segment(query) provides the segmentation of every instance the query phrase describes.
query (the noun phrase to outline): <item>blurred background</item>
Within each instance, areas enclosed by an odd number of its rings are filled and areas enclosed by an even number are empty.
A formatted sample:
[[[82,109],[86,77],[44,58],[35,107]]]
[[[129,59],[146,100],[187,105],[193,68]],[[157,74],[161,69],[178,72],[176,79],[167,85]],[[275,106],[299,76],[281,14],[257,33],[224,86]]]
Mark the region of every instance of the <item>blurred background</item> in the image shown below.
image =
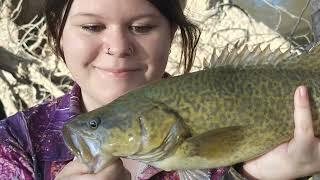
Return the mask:
[[[320,38],[320,0],[187,0],[183,3],[186,16],[200,27],[202,31],[194,64],[192,71],[202,70],[207,63],[227,49],[231,50],[236,43],[251,50],[257,47],[262,50],[268,48],[272,51],[277,51],[295,53],[306,51],[314,45]],[[32,106],[45,99],[58,97],[70,89],[72,81],[62,60],[57,58],[50,49],[45,34],[45,19],[42,15],[44,0],[0,0],[0,119]],[[183,72],[179,65],[180,53],[180,40],[178,32],[173,42],[167,70],[171,75],[178,75]]]

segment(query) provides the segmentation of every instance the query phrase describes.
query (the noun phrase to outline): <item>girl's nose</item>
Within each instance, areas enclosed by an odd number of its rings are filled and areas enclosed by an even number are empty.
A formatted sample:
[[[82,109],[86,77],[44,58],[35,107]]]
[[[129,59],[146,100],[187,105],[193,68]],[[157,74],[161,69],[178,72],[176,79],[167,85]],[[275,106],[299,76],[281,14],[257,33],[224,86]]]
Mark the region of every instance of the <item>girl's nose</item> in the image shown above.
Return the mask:
[[[118,49],[117,48],[113,49],[110,47],[108,48],[107,49],[106,54],[113,56],[120,56],[118,57],[125,56],[131,56],[133,53],[133,48],[129,47],[128,50],[128,52],[125,48],[123,51]]]
[[[133,44],[130,39],[129,34],[122,30],[110,30],[107,34],[105,38],[105,41],[107,41],[107,43],[105,43],[104,49],[105,53],[112,56],[121,57],[132,56],[134,52]]]

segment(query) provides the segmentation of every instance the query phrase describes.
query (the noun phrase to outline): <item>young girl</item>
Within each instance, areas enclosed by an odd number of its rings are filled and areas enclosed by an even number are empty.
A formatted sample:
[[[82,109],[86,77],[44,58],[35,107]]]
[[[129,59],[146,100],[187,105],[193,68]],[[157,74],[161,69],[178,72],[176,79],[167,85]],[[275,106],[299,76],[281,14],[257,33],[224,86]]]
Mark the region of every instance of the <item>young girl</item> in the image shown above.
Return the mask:
[[[166,77],[165,69],[170,51],[171,42],[178,27],[181,31],[183,55],[183,64],[187,73],[190,69],[198,36],[198,29],[185,19],[178,0],[48,0],[46,10],[49,38],[53,44],[58,55],[63,59],[70,71],[75,82],[73,89],[62,97],[49,100],[25,111],[16,114],[0,122],[0,179],[109,179],[173,179],[177,178],[177,174],[173,172],[167,172],[129,160],[119,160],[95,174],[88,174],[86,166],[77,161],[64,144],[62,137],[61,130],[64,123],[74,116],[101,107],[130,90],[147,83]],[[255,160],[232,167],[219,168],[210,170],[210,179],[216,179],[268,178],[289,179],[309,175],[320,170],[320,156],[318,139],[313,136],[312,121],[306,88],[300,86],[295,95],[295,137],[288,143],[281,145],[269,153]]]

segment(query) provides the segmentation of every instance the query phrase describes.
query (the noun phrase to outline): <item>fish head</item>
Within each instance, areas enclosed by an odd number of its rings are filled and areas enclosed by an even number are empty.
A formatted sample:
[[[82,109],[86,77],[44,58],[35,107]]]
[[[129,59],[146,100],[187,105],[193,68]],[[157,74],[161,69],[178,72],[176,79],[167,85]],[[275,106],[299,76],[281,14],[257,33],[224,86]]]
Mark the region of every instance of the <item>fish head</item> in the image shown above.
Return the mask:
[[[127,156],[135,153],[140,146],[141,138],[140,128],[138,122],[133,122],[129,124],[126,120],[130,119],[131,113],[115,113],[111,108],[111,111],[102,109],[98,109],[93,111],[79,115],[74,118],[65,124],[62,130],[65,143],[71,151],[80,161],[88,166],[91,172],[97,172],[111,163],[119,156]]]
[[[141,160],[146,162],[155,161],[163,157],[173,149],[186,136],[187,132],[180,118],[177,113],[169,109],[165,104],[152,101],[153,100],[143,100],[133,103],[128,102],[120,103],[117,101],[92,111],[79,115],[64,125],[63,130],[64,139],[66,144],[73,153],[78,158],[92,170],[96,172],[110,164],[116,157],[126,157]]]

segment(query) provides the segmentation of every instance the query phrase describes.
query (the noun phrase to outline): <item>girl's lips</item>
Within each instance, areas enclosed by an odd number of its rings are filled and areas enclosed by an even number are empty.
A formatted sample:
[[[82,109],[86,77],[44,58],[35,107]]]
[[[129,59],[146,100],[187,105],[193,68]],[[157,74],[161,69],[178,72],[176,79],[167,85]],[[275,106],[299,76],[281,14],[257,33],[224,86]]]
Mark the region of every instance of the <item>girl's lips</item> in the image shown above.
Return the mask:
[[[127,78],[131,76],[129,75],[133,75],[131,74],[141,70],[139,69],[112,69],[95,67],[95,69],[97,69],[100,74],[104,77],[107,75],[107,76],[111,76],[117,78]]]

